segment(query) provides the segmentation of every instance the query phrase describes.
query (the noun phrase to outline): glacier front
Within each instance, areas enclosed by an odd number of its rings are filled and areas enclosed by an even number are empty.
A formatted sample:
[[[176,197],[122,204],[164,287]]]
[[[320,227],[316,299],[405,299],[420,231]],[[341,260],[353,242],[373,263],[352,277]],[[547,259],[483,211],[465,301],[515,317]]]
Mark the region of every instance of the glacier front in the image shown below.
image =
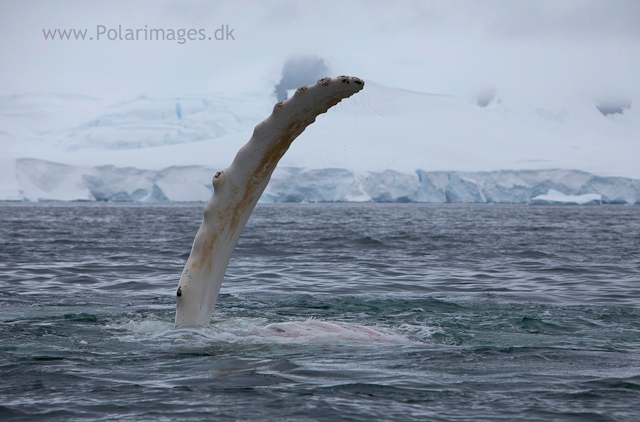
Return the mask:
[[[603,177],[579,170],[509,170],[482,172],[436,171],[417,170],[413,175],[390,170],[379,172],[355,172],[340,168],[308,169],[293,167],[284,167],[276,170],[259,202],[266,203],[293,202],[391,202],[444,203],[513,203],[640,204],[640,180],[621,177]],[[83,167],[30,158],[16,160],[16,190],[10,197],[27,201],[59,200],[64,201],[79,200],[121,202],[136,202],[207,201],[213,190],[211,179],[218,169],[204,166],[174,166],[158,170],[149,170],[132,167],[101,166]]]
[[[522,104],[506,97],[498,102],[499,93],[489,92],[487,101],[469,101],[448,95],[408,91],[368,82],[366,89],[353,101],[339,105],[340,113],[319,116],[327,123],[311,126],[289,150],[272,179],[261,202],[312,202],[335,201],[527,203],[559,203],[557,197],[533,200],[553,189],[565,195],[601,195],[602,203],[638,203],[640,115],[636,106],[627,107],[623,112],[602,113],[592,98],[572,97],[561,103]],[[234,158],[261,118],[270,112],[275,101],[271,84],[264,82],[245,86],[240,93],[235,91],[172,95],[162,97],[140,96],[115,103],[83,95],[40,93],[0,96],[0,200],[86,200],[152,202],[175,201],[205,201],[211,194],[211,176]]]

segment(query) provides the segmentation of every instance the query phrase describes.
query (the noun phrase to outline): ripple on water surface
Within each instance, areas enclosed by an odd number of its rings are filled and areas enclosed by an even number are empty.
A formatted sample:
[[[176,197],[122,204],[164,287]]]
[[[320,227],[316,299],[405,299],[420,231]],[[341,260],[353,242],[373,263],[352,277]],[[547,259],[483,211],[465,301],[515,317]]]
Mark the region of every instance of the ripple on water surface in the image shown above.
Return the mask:
[[[211,325],[174,330],[175,288],[201,217],[201,205],[120,206],[97,204],[13,204],[0,206],[0,420],[479,420],[583,420],[636,421],[640,419],[640,313],[638,306],[640,279],[640,216],[635,207],[424,206],[415,204],[330,204],[257,207],[234,253]]]

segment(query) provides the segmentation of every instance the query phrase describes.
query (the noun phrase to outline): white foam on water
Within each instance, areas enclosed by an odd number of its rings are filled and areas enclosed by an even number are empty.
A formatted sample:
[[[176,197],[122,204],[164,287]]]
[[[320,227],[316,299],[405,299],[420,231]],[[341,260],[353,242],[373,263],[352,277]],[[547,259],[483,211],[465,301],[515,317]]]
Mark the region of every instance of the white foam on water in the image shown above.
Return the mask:
[[[263,328],[269,338],[281,343],[288,343],[325,342],[329,343],[342,342],[377,343],[403,344],[412,343],[410,339],[403,335],[398,334],[390,330],[376,327],[374,328],[353,323],[324,321],[309,318],[305,321],[296,321],[280,323],[272,323]]]
[[[430,338],[435,334],[445,334],[441,327],[428,326],[420,325],[408,324],[407,323],[400,325],[397,329],[398,332],[415,339],[422,342]]]
[[[208,326],[193,326],[180,329],[174,329],[173,323],[156,319],[132,320],[117,324],[107,325],[107,329],[120,331],[118,339],[126,342],[167,341],[174,344],[198,346],[205,346],[213,343],[302,344],[347,344],[352,343],[367,344],[411,344],[416,343],[403,333],[398,333],[386,328],[372,327],[351,323],[336,321],[324,321],[311,318],[304,321],[275,322],[271,323],[265,318],[235,318],[227,320],[215,320]],[[414,337],[424,338],[431,335],[410,330],[403,326],[402,330]],[[430,334],[432,327],[425,327]]]

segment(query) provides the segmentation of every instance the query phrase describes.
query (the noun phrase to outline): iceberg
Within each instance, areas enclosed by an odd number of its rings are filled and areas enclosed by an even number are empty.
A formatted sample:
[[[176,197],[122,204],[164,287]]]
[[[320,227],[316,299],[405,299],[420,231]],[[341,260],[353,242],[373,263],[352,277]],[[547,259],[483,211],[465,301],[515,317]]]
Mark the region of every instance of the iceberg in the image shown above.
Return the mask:
[[[554,189],[550,189],[547,194],[536,196],[530,200],[532,204],[562,204],[585,205],[602,205],[602,194],[597,194],[567,195]]]

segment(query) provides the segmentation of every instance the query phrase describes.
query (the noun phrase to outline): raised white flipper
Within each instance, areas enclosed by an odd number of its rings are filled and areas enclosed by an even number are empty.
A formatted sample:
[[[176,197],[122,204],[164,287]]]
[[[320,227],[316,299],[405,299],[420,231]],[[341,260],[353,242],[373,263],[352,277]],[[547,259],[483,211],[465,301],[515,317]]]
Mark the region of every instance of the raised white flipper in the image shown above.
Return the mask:
[[[230,167],[216,174],[213,180],[214,193],[205,207],[203,221],[196,235],[191,252],[182,274],[177,293],[176,327],[194,324],[206,324],[210,322],[215,304],[228,263],[240,235],[248,219],[265,188],[278,162],[296,137],[300,135],[306,127],[313,123],[319,114],[325,113],[328,109],[364,88],[364,82],[358,78],[342,76],[334,79],[327,78],[319,80],[315,85],[300,87],[292,98],[276,104],[271,116],[256,126],[252,137],[248,143],[240,149]]]

